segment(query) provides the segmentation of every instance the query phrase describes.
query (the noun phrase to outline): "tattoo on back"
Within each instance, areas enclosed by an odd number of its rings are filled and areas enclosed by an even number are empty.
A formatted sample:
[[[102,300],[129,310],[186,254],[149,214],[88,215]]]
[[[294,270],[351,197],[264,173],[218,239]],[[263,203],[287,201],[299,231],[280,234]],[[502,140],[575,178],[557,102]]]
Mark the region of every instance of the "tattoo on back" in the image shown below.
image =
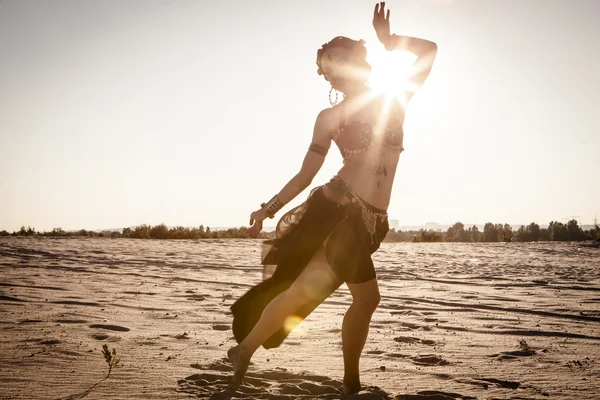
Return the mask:
[[[309,151],[312,151],[317,153],[323,156],[326,156],[328,152],[328,149],[322,146],[315,143],[311,143],[309,147]]]

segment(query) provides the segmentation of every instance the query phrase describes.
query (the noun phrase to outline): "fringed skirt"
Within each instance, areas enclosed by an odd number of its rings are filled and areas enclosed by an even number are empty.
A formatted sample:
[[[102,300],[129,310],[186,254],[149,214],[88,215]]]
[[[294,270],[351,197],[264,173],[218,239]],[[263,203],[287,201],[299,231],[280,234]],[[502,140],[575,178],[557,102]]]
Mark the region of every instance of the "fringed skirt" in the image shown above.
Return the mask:
[[[376,277],[371,255],[379,248],[381,242],[389,230],[387,215],[384,211],[370,205],[356,195],[352,189],[336,176],[327,185],[333,195],[337,197],[344,196],[351,200],[348,204],[342,205],[324,196],[322,186],[313,189],[307,200],[282,216],[277,225],[275,239],[264,241],[263,246],[262,262],[263,266],[263,281],[252,288],[231,306],[233,317],[233,332],[237,343],[241,342],[252,329],[271,300],[290,287],[323,244],[328,263],[340,278],[329,292],[322,293],[299,308],[294,314],[297,322],[303,320],[320,304],[344,282],[353,283],[363,283]],[[290,331],[282,327],[263,344],[264,349],[278,347],[285,339]]]

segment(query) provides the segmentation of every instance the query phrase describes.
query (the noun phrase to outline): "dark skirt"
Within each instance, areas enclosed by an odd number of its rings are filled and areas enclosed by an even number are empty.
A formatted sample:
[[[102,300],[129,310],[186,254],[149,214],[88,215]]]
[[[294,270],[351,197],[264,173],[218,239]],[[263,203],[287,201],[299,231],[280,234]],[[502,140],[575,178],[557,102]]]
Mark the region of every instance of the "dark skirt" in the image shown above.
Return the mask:
[[[387,216],[378,216],[375,225],[375,233],[370,233],[366,228],[364,219],[365,211],[364,206],[373,208],[363,201],[363,207],[356,202],[341,205],[325,197],[321,187],[316,187],[311,193],[306,201],[283,215],[276,227],[276,238],[264,242],[262,259],[264,280],[252,288],[231,306],[233,317],[233,331],[235,339],[239,343],[247,336],[259,319],[265,307],[278,295],[288,289],[304,269],[320,246],[325,242],[326,256],[329,264],[340,279],[326,292],[304,304],[294,313],[298,322],[304,319],[320,304],[344,282],[353,283],[363,283],[376,277],[371,254],[377,250],[389,229]],[[277,347],[283,342],[290,332],[282,327],[263,344],[264,349]]]

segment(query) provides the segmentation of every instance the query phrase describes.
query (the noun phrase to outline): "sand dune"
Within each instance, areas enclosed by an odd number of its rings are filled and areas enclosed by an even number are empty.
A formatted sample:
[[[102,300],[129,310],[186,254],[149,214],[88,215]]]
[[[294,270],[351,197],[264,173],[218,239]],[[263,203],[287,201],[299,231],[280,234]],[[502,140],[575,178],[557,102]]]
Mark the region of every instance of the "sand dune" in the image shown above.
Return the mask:
[[[296,329],[280,349],[258,351],[242,388],[229,387],[231,367],[224,359],[226,350],[234,344],[229,307],[233,301],[261,279],[260,242],[251,240],[178,241],[90,238],[7,238],[0,238],[0,338],[2,358],[0,365],[0,399],[117,399],[234,399],[338,399],[342,371],[340,323],[351,299],[344,285]],[[600,399],[600,250],[561,243],[513,244],[384,244],[375,256],[382,297],[362,359],[364,389],[355,399]],[[105,343],[121,357],[121,362],[103,382],[107,369],[100,350]]]

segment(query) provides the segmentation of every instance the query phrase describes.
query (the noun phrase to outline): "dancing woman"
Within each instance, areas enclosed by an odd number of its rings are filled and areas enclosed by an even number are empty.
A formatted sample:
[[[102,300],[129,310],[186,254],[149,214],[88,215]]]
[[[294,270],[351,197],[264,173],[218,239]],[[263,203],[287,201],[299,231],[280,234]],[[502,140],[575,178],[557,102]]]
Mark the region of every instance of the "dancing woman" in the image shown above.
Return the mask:
[[[283,215],[277,224],[276,238],[265,242],[262,264],[275,266],[274,273],[249,291],[232,306],[234,335],[239,344],[227,352],[234,369],[234,383],[241,383],[252,356],[261,345],[266,348],[279,347],[293,326],[303,319],[345,281],[354,300],[343,318],[342,333],[344,367],[343,394],[360,392],[359,359],[366,340],[372,315],[381,299],[371,254],[378,249],[389,228],[386,210],[389,205],[393,182],[402,147],[406,102],[390,101],[373,93],[367,84],[370,71],[363,40],[357,41],[344,37],[336,37],[317,51],[318,72],[331,84],[330,99],[332,106],[320,112],[316,120],[312,140],[300,170],[273,198],[251,214],[249,233],[256,236],[262,229],[263,219],[269,218],[310,185],[323,163],[332,141],[337,145],[343,157],[343,167],[327,184],[315,188],[304,203]],[[389,12],[383,2],[375,6],[373,24],[378,38],[387,50],[403,49],[417,56],[405,98],[407,102],[429,75],[437,50],[436,44],[426,40],[390,34]],[[343,92],[343,100],[337,104],[337,92]]]

